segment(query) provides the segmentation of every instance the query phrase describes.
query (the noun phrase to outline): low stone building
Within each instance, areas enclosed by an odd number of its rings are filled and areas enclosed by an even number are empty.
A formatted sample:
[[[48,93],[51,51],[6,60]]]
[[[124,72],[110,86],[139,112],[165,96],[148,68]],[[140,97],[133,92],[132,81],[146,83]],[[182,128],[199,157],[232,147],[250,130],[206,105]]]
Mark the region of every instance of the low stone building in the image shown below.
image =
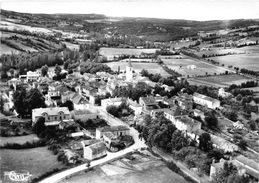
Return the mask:
[[[96,143],[95,143],[91,145],[87,146],[83,146],[83,156],[85,159],[92,160],[100,158],[106,155],[107,154],[106,151],[106,147],[104,143],[102,142],[98,142]]]

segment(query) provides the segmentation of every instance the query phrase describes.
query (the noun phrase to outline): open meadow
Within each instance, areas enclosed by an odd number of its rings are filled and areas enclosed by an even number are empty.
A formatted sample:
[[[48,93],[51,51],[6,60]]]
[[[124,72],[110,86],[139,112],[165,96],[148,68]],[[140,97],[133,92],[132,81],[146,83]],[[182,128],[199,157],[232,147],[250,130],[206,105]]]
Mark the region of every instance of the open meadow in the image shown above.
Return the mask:
[[[40,147],[38,148],[24,149],[20,150],[6,149],[1,149],[0,152],[0,158],[1,156],[0,162],[1,166],[0,167],[1,176],[1,180],[3,180],[3,176],[5,171],[14,171],[19,172],[24,171],[28,171],[33,176],[30,178],[35,178],[43,174],[56,168],[61,168],[65,166],[61,163],[57,161],[57,156],[53,155],[53,153],[46,148],[48,147]]]
[[[190,76],[190,77],[202,75],[206,75],[206,73],[210,75],[214,75],[214,73],[221,74],[219,73],[223,73],[227,70],[224,68],[220,67],[207,63],[201,61],[195,60],[189,57],[185,56],[181,56],[180,60],[179,58],[162,59],[162,60],[166,66],[167,65],[170,69],[172,69],[181,74],[185,76]]]
[[[144,70],[145,68],[149,72],[153,74],[160,74],[164,77],[167,77],[171,75],[164,71],[162,67],[156,63],[138,63],[132,62],[133,70],[137,73],[141,72],[143,68]],[[104,64],[108,65],[113,71],[118,71],[118,68],[119,66],[121,71],[125,71],[126,67],[128,64],[128,62],[120,61],[116,62],[108,62]]]
[[[188,81],[190,84],[197,85],[202,85],[218,87],[227,87],[231,85],[232,84],[236,84],[238,85],[244,82],[250,81],[251,79],[245,76],[234,74],[230,74],[228,75],[218,75],[214,76],[200,77],[192,78],[188,79]]]

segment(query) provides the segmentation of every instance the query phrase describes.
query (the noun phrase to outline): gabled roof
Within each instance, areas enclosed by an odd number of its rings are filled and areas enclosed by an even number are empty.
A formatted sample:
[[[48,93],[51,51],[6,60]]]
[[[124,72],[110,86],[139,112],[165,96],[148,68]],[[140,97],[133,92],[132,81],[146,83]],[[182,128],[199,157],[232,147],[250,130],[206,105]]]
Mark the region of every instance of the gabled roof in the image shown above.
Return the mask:
[[[106,150],[106,147],[104,143],[102,142],[98,142],[96,143],[91,145],[86,148],[90,148],[91,149],[93,154],[97,154],[98,152],[102,152]]]
[[[205,95],[200,94],[195,92],[193,95],[193,97],[195,97],[203,99],[208,101],[215,102],[220,101],[218,100]]]

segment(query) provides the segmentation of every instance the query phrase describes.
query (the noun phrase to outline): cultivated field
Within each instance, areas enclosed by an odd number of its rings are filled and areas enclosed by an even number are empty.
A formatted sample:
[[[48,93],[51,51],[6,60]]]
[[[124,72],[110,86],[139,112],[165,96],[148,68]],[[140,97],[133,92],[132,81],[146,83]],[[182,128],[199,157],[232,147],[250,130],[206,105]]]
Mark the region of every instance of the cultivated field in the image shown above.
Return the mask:
[[[215,57],[210,58],[212,59],[219,62],[220,64],[231,65],[234,67],[244,68],[247,69],[257,71],[259,71],[259,53],[251,53],[249,54],[245,54],[231,55]]]
[[[232,84],[236,84],[238,85],[244,82],[248,81],[252,80],[251,79],[245,76],[235,74],[231,74],[227,75],[219,75],[215,76],[199,77],[187,79],[190,84],[199,85],[203,85],[219,87],[226,87],[231,85]]]
[[[224,68],[220,67],[200,61],[192,59],[192,58],[184,56],[180,56],[183,58],[179,59],[175,58],[167,59],[162,59],[163,62],[170,68],[181,74],[186,76],[189,75],[190,77],[195,76],[202,75],[206,75],[206,73],[210,75],[214,75],[214,73],[221,74],[219,73],[223,73],[227,70]]]
[[[156,182],[165,183],[188,183],[184,178],[167,168],[164,163],[160,160],[156,160],[147,156],[142,156],[137,154],[133,157],[129,159],[127,158],[123,158],[119,160],[114,161],[93,169],[85,173],[81,173],[74,176],[68,179],[62,181],[62,183],[80,183],[82,182],[101,183],[107,182],[112,183],[158,183]]]
[[[151,73],[156,74],[160,74],[165,77],[170,76],[167,72],[163,70],[163,68],[156,63],[138,63],[132,62],[132,65],[135,72],[138,73],[143,69],[149,70],[148,71]],[[125,70],[127,65],[128,65],[128,62],[125,62],[122,61],[118,62],[108,62],[104,64],[107,64],[112,70],[117,71],[118,71],[118,67],[120,67],[120,70],[123,71]]]
[[[6,21],[1,20],[0,22],[0,26],[1,24],[2,28],[5,28],[9,30],[24,30],[32,32],[47,33],[52,33],[52,31],[48,29],[44,28],[37,27],[33,27],[25,25],[18,24]]]
[[[1,149],[0,152],[1,161],[0,172],[11,171],[21,172],[22,171],[29,171],[31,175],[32,173],[32,178],[38,177],[46,172],[51,171],[52,169],[65,167],[63,165],[57,161],[57,156],[53,155],[53,153],[46,148],[48,147],[39,147],[41,148],[36,148],[20,150],[5,149]],[[1,180],[3,180],[3,173],[1,173]]]

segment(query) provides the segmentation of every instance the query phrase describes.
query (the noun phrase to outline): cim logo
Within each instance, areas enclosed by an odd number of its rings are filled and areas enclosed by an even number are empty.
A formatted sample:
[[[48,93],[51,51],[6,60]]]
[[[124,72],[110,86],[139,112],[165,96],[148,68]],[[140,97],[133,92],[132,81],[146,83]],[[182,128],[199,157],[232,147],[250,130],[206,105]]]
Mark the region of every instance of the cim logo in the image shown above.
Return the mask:
[[[4,176],[5,180],[10,180],[16,182],[28,182],[30,178],[32,175],[27,171],[19,172],[11,171],[7,172],[8,171],[4,172]]]

